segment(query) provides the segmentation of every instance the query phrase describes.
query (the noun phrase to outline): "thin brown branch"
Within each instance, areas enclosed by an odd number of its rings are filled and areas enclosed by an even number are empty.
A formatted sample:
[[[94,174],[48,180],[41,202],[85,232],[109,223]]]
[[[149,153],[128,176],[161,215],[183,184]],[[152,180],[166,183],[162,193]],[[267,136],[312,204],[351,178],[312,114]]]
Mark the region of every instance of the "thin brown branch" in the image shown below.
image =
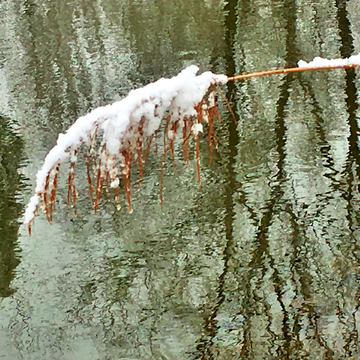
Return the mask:
[[[235,125],[237,125],[237,122],[236,117],[233,111],[225,94],[222,90],[220,86],[217,84],[216,84],[225,102],[228,109],[234,120]],[[238,80],[234,77],[237,77],[235,76],[233,77],[228,77],[228,81],[234,80]],[[243,74],[246,75],[250,75],[248,74]],[[237,76],[241,76],[242,75],[237,75]]]
[[[329,66],[318,66],[300,67],[288,68],[264,71],[248,73],[244,74],[240,74],[232,77],[228,77],[228,81],[238,80],[243,79],[257,77],[272,75],[281,74],[300,72],[318,70],[344,69],[353,68],[357,67],[360,65],[352,64],[345,64],[347,65]]]

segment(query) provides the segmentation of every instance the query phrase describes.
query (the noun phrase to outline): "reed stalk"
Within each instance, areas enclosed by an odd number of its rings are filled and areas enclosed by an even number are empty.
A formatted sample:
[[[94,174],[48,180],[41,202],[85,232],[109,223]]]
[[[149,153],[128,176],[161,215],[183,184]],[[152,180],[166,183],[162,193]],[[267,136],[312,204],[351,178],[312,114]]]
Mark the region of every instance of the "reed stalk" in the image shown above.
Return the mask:
[[[293,73],[309,71],[321,70],[344,69],[355,68],[360,65],[354,64],[345,64],[347,65],[327,66],[318,66],[300,67],[296,67],[280,69],[262,71],[258,72],[254,72],[236,75],[231,77],[227,77],[228,81],[232,81],[245,79],[257,77],[267,76],[281,74]]]

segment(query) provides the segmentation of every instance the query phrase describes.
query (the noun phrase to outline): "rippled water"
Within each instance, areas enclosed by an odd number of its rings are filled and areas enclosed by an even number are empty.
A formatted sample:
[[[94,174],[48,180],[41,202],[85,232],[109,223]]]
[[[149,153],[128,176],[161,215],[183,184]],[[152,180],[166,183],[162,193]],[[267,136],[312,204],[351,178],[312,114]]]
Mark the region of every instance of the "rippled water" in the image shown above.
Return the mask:
[[[357,359],[359,355],[360,314],[359,309],[359,200],[360,154],[358,142],[358,96],[359,76],[357,70],[304,73],[246,80],[228,84],[217,97],[222,119],[215,125],[219,146],[210,155],[205,134],[201,146],[201,186],[197,185],[195,165],[185,163],[179,142],[174,167],[171,158],[165,166],[163,208],[159,202],[161,155],[152,152],[146,162],[141,187],[136,182],[136,168],[132,188],[133,213],[128,215],[125,204],[118,212],[111,197],[105,195],[99,211],[94,215],[87,191],[85,166],[79,161],[76,171],[79,199],[77,216],[66,205],[66,166],[63,167],[53,224],[48,224],[43,214],[37,216],[31,238],[19,224],[24,206],[32,194],[37,171],[58,135],[80,116],[99,106],[118,100],[131,90],[163,76],[172,76],[189,64],[197,64],[201,69],[231,75],[237,73],[294,66],[299,59],[310,61],[314,56],[345,57],[360,51],[359,6],[357,1],[246,1],[160,1],[120,0],[72,1],[6,0],[0,5],[0,358],[10,359]],[[231,105],[235,119],[226,107],[224,94]]]

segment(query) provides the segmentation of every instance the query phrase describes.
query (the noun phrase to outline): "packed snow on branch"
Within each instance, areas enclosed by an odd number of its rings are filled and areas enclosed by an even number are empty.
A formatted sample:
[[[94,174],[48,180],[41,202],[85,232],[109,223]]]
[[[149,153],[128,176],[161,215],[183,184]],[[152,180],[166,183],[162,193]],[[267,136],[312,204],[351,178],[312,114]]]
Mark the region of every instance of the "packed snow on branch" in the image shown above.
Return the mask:
[[[142,88],[131,91],[126,98],[113,104],[98,108],[86,115],[79,118],[65,133],[59,135],[56,146],[48,154],[41,169],[37,174],[35,194],[30,200],[24,215],[24,223],[30,226],[40,202],[50,222],[54,208],[59,169],[60,164],[69,158],[71,162],[68,183],[68,202],[75,202],[77,196],[74,183],[74,168],[78,149],[83,142],[89,146],[87,159],[89,188],[95,209],[100,198],[103,183],[106,182],[117,191],[119,183],[117,164],[120,164],[125,190],[130,195],[130,167],[135,153],[138,158],[140,168],[142,163],[141,155],[144,141],[149,143],[160,127],[162,119],[166,119],[167,132],[169,137],[174,137],[177,128],[181,127],[183,131],[183,136],[196,138],[198,133],[202,129],[201,125],[202,119],[206,118],[211,108],[207,107],[203,98],[208,92],[211,85],[219,85],[227,83],[227,77],[208,72],[195,76],[199,69],[195,66],[190,66],[171,79],[163,78]],[[102,132],[102,141],[99,153],[94,155],[94,140],[98,132]],[[92,182],[89,170],[91,160],[95,157],[99,158],[95,166],[95,178]]]
[[[356,55],[354,55],[348,58],[342,59],[343,58],[333,59],[326,59],[319,57],[315,57],[312,61],[308,63],[302,60],[301,59],[298,63],[298,67],[302,68],[309,67],[314,67],[312,68],[321,67],[341,67],[351,65],[360,66],[360,54]]]
[[[120,164],[121,174],[129,208],[132,212],[130,201],[130,179],[131,165],[135,156],[138,160],[139,178],[142,176],[143,153],[149,149],[152,140],[159,130],[162,120],[165,120],[164,143],[164,156],[168,150],[174,155],[174,140],[178,131],[182,129],[182,143],[185,157],[188,162],[188,140],[191,136],[196,142],[195,158],[197,163],[198,181],[200,180],[199,150],[198,135],[203,130],[202,121],[208,121],[208,131],[209,147],[216,140],[212,120],[217,114],[217,110],[213,88],[217,85],[221,85],[236,79],[207,72],[197,76],[198,67],[190,66],[171,79],[163,78],[140,89],[132,90],[126,98],[111,105],[100,107],[81,117],[63,134],[59,135],[56,146],[46,156],[43,166],[37,174],[35,194],[30,200],[24,215],[24,223],[29,225],[29,233],[37,208],[41,205],[46,214],[48,221],[52,221],[60,165],[67,159],[71,159],[68,180],[68,204],[75,208],[77,196],[74,179],[74,169],[80,145],[84,143],[88,146],[86,161],[89,190],[95,211],[98,206],[104,185],[114,188],[115,198],[118,203],[119,171],[118,163]],[[310,63],[300,60],[297,65],[301,68],[332,68],[360,66],[360,54],[344,59],[324,59],[316,56]],[[96,153],[96,138],[98,133],[102,134],[101,146]],[[90,170],[91,166],[94,170],[94,176]]]

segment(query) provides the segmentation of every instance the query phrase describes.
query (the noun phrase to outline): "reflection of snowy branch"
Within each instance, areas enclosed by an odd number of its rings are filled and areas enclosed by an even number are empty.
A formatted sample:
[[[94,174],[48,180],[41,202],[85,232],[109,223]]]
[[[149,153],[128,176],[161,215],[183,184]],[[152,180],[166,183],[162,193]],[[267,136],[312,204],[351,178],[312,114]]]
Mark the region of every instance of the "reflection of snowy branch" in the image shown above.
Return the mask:
[[[60,164],[70,157],[70,167],[68,181],[68,203],[75,206],[77,195],[74,180],[74,170],[77,152],[82,143],[86,143],[88,147],[86,164],[90,195],[96,211],[100,200],[104,184],[114,188],[116,202],[119,202],[118,188],[119,184],[118,162],[120,166],[124,189],[126,193],[129,211],[132,211],[130,200],[130,175],[132,162],[136,153],[139,166],[139,176],[142,177],[143,152],[149,148],[152,139],[158,132],[162,119],[165,119],[164,151],[167,152],[166,139],[170,140],[168,149],[173,153],[174,141],[178,130],[182,130],[184,155],[188,161],[187,144],[190,137],[196,140],[196,157],[198,173],[198,180],[200,180],[198,134],[202,129],[202,122],[206,119],[209,123],[209,144],[216,138],[213,132],[212,119],[217,110],[213,97],[205,100],[211,86],[224,84],[229,81],[260,76],[313,70],[356,67],[360,65],[360,54],[346,59],[337,59],[331,60],[316,58],[310,63],[299,61],[299,67],[251,73],[229,77],[206,72],[196,77],[197,66],[190,66],[171,79],[161,79],[140,89],[131,91],[127,97],[116,103],[95,109],[90,113],[78,119],[64,134],[60,134],[56,145],[46,157],[42,168],[37,175],[35,194],[30,200],[25,212],[24,223],[29,224],[29,231],[40,201],[48,220],[52,221]],[[102,133],[102,141],[95,170],[95,178],[93,182],[90,167],[90,159],[94,157],[94,142],[99,131]]]

